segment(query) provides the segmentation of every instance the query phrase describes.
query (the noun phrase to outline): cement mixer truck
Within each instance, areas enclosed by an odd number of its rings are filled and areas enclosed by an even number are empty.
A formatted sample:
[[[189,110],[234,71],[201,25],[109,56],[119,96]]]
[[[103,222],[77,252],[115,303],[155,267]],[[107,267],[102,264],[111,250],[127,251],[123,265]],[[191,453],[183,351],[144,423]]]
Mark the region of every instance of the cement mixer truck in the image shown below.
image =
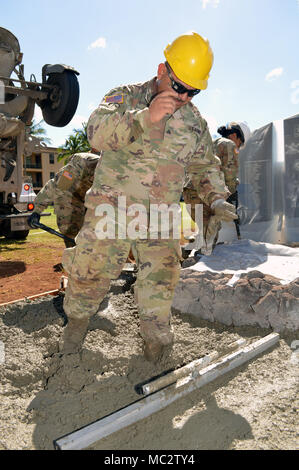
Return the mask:
[[[79,92],[78,73],[73,67],[62,64],[45,64],[42,68],[42,83],[37,82],[35,77],[32,73],[29,81],[25,81],[23,58],[18,39],[9,31],[4,28],[0,27],[0,235],[10,239],[25,239],[30,231],[26,220],[34,208],[35,194],[30,180],[23,176],[23,158],[32,154],[40,145],[40,140],[29,134],[36,104],[40,107],[44,122],[52,126],[64,127],[71,121],[77,109],[79,98]],[[16,78],[11,77],[14,72]]]

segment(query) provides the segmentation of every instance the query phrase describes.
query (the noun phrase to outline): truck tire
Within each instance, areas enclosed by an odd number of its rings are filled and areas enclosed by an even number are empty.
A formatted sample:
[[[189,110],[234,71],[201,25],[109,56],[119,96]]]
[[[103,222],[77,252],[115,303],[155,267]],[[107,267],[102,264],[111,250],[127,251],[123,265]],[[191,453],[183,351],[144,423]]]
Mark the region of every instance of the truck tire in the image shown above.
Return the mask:
[[[75,73],[71,71],[65,71],[61,73],[50,73],[46,83],[48,85],[53,85],[57,88],[55,92],[50,92],[48,99],[41,103],[43,117],[46,123],[52,126],[59,127],[64,127],[71,121],[77,109],[79,98],[79,85],[77,77]]]
[[[12,231],[4,233],[4,235],[6,239],[15,240],[25,240],[27,237],[29,233],[29,230],[25,230],[27,231]]]
[[[2,233],[6,239],[13,240],[25,240],[27,237],[29,233],[29,230],[11,231],[10,227],[10,223],[6,223],[6,221],[5,221],[1,229]]]

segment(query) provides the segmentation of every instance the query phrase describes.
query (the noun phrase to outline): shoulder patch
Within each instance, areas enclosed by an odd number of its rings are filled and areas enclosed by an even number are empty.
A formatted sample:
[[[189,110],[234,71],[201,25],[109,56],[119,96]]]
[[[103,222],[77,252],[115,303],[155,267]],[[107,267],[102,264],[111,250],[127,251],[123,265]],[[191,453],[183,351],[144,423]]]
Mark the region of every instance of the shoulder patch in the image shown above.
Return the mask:
[[[114,95],[106,96],[105,99],[105,103],[115,103],[120,104],[124,102],[124,95],[122,94],[116,94],[118,95]]]
[[[73,175],[67,171],[66,170],[64,171],[62,176],[63,176],[69,180],[71,181],[73,179]]]

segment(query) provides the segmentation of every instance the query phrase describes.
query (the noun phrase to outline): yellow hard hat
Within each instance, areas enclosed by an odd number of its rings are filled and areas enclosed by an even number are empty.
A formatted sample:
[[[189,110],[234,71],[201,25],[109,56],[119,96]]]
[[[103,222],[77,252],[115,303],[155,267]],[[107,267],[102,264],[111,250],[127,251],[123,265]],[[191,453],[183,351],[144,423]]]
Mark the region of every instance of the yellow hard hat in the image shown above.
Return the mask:
[[[194,32],[188,32],[178,37],[164,49],[164,54],[167,61],[177,77],[186,84],[197,89],[206,89],[208,85],[209,72],[213,64],[213,53],[209,45],[209,41],[198,34]]]

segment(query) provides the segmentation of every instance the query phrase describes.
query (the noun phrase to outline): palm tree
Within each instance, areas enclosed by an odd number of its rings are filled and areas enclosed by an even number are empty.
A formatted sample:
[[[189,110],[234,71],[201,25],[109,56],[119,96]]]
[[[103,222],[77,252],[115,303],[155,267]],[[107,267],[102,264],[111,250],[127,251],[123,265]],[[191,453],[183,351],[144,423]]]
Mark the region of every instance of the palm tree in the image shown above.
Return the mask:
[[[58,148],[59,152],[57,159],[59,161],[64,160],[64,164],[66,164],[71,156],[76,153],[85,152],[90,152],[91,148],[87,138],[87,124],[82,122],[82,129],[74,129],[73,132],[74,134],[70,135],[66,140],[64,145]]]
[[[51,144],[52,140],[46,136],[47,132],[42,126],[42,124],[44,120],[37,122],[33,119],[31,125],[27,127],[29,127],[28,132],[29,135],[37,138],[40,142],[41,143],[47,144]]]
[[[74,132],[79,135],[82,139],[82,142],[85,142],[87,146],[91,147],[89,145],[87,134],[87,123],[85,122],[82,123],[82,128],[80,129],[74,129]]]

